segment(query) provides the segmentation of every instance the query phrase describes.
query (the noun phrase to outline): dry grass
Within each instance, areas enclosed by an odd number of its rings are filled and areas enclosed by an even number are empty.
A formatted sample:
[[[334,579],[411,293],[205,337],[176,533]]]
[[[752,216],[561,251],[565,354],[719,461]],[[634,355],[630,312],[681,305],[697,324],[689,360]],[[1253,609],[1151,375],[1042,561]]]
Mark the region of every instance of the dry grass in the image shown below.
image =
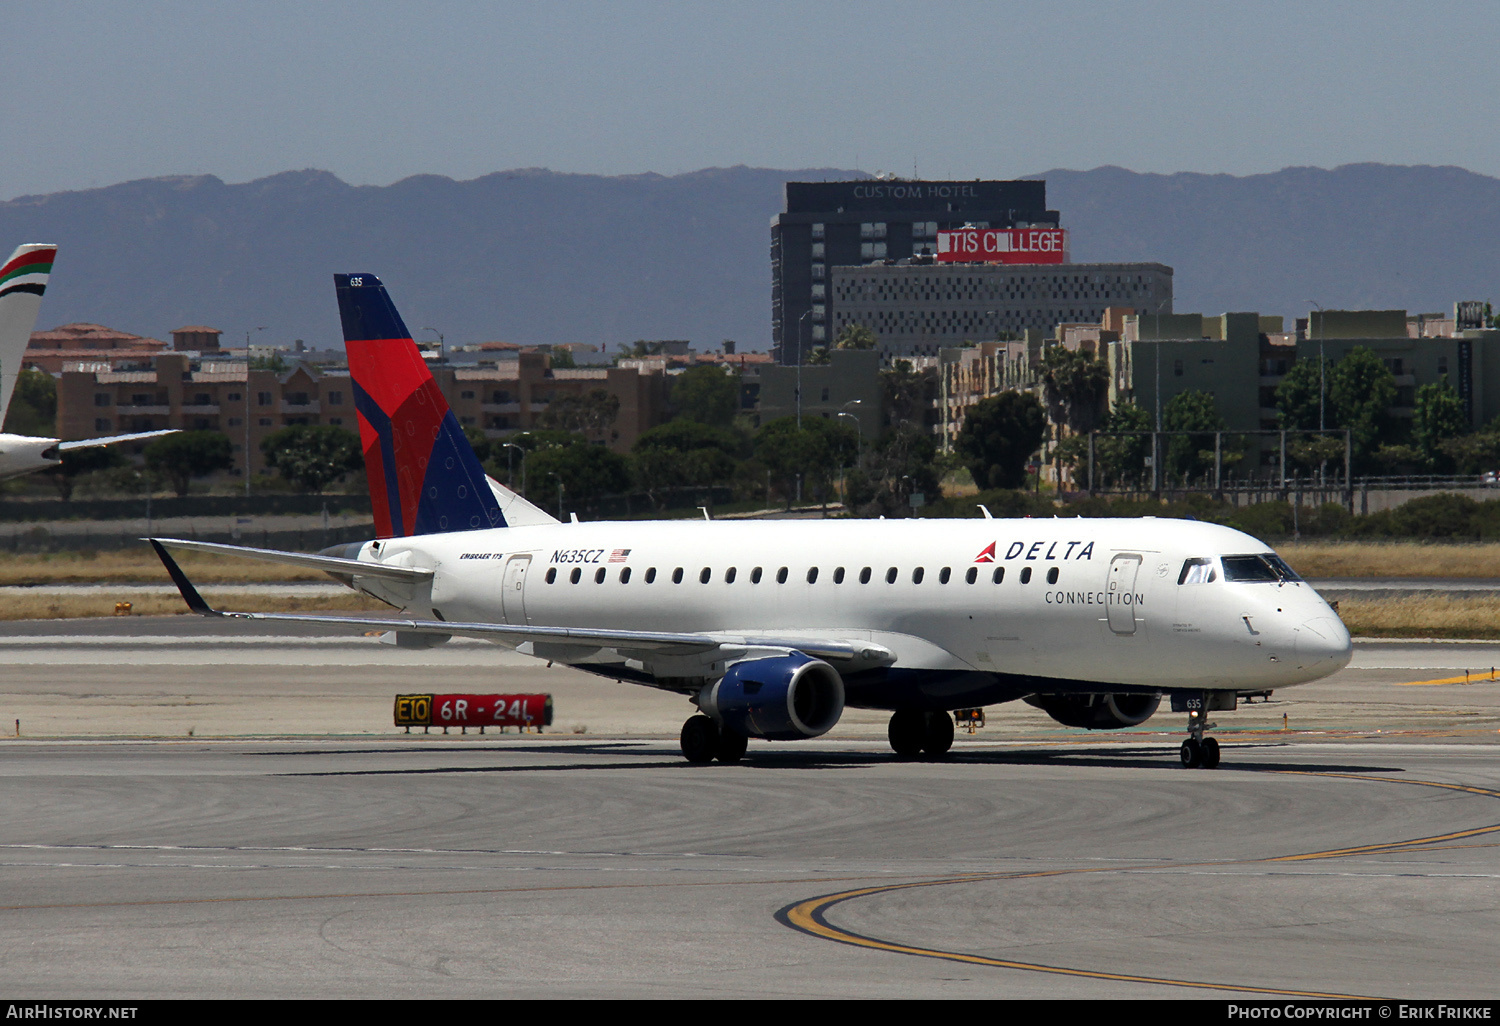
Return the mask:
[[[63,619],[112,616],[117,601],[128,601],[132,604],[131,614],[152,616],[188,614],[187,607],[179,596],[134,593],[126,586],[108,596],[23,596],[0,603],[0,620]],[[205,591],[204,598],[217,608],[243,612],[292,612],[337,613],[366,612],[394,616],[397,612],[385,603],[354,593],[324,597],[301,597],[254,595],[210,589]]]
[[[1432,596],[1383,599],[1346,599],[1339,603],[1339,614],[1353,636],[1360,637],[1484,639],[1500,639],[1500,598]]]
[[[168,582],[167,574],[153,550],[143,544],[140,549],[118,551],[0,554],[0,585],[21,585]],[[196,584],[304,581],[332,581],[321,572],[254,560],[203,553],[177,551],[172,555]]]
[[[1415,542],[1372,542],[1286,542],[1275,546],[1276,550],[1304,578],[1405,577],[1500,578],[1500,543],[1427,544]]]

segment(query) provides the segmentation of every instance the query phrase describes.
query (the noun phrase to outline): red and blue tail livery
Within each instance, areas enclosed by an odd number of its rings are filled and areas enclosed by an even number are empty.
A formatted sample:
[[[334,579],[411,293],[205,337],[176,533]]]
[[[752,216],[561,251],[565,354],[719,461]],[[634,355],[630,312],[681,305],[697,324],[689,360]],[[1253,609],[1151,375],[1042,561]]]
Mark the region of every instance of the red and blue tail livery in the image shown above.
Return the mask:
[[[503,527],[507,524],[482,467],[379,278],[369,274],[335,274],[335,282],[377,532],[381,538]]]

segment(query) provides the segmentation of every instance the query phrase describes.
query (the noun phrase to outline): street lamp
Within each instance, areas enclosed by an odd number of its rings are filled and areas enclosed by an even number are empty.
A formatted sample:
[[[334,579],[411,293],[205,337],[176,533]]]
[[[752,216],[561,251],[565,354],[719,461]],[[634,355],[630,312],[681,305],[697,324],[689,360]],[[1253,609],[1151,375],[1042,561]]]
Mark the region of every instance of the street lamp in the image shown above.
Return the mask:
[[[511,450],[515,450],[521,453],[522,485],[520,494],[525,494],[526,461],[527,451],[516,443],[502,443],[502,447]],[[513,457],[507,452],[507,487],[514,491]]]
[[[245,406],[244,425],[244,445],[243,470],[245,481],[245,494],[248,499],[251,494],[251,472],[250,465],[251,455],[250,402],[251,380],[251,330],[246,331],[246,371],[244,402]],[[267,330],[268,326],[258,326],[253,330],[257,332]]]
[[[841,411],[836,414],[836,418],[848,418],[855,421],[857,433],[856,465],[858,467],[862,453],[862,430],[859,418],[851,413]],[[847,496],[843,480],[843,467],[841,467],[840,491],[843,495],[843,500],[847,505]],[[861,400],[854,400],[844,406],[861,403]]]
[[[1319,346],[1320,370],[1320,404],[1319,427],[1320,432],[1326,428],[1325,420],[1326,362],[1324,356],[1324,344],[1322,328],[1322,309],[1321,305],[1312,300],[1308,300],[1318,311],[1318,324],[1315,333]]]
[[[439,342],[439,362],[443,362],[445,358],[444,337],[442,333],[431,327],[425,327],[421,330],[432,332],[437,335]]]
[[[798,318],[797,343],[796,413],[797,428],[800,432],[802,425],[802,365],[805,359],[803,328],[803,324],[813,311],[810,309]]]

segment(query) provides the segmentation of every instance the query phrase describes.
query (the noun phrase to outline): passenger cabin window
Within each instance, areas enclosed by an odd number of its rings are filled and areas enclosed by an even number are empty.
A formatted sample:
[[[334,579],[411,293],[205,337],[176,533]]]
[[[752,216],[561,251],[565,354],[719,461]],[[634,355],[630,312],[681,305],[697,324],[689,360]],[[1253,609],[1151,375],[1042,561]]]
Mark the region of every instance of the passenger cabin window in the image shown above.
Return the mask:
[[[918,584],[922,583],[924,577],[925,571],[923,567],[918,567],[913,570],[911,579],[913,584]]]
[[[600,567],[596,572],[595,576],[596,584],[600,584],[604,583],[606,576],[606,568]]]
[[[710,582],[712,574],[711,568],[707,567],[703,567],[700,573],[700,583],[707,584]]]
[[[1211,583],[1217,579],[1217,572],[1214,567],[1212,558],[1188,558],[1183,562],[1178,581],[1178,585]]]
[[[778,584],[783,584],[786,582],[789,572],[787,567],[783,566],[777,570],[776,580]]]
[[[729,585],[735,581],[737,574],[737,569],[734,567],[730,567],[725,571],[724,582]]]
[[[547,584],[552,584],[556,581],[557,569],[554,567],[548,569],[545,579]]]
[[[971,585],[976,583],[978,575],[977,568],[970,566],[966,572],[965,577],[966,582]]]
[[[817,567],[811,567],[807,572],[807,583],[812,584],[816,583],[819,571]]]
[[[839,567],[835,569],[833,577],[835,584],[842,584],[845,577],[845,568]]]
[[[1001,567],[996,567],[992,575],[992,582],[997,585],[1003,582],[1005,573],[1005,569],[1002,565]]]
[[[1021,572],[1020,581],[1023,585],[1029,583],[1032,575],[1032,567],[1024,567]]]
[[[898,575],[898,571],[896,567],[890,567],[887,572],[886,579],[888,584],[894,584]]]
[[[1054,585],[1057,583],[1059,576],[1059,568],[1053,567],[1048,570],[1046,581],[1050,585]]]
[[[649,584],[654,583],[656,576],[656,567],[649,567],[646,572],[645,577],[645,583]]]
[[[621,584],[625,584],[629,582],[631,575],[631,570],[628,566],[620,570],[619,577],[619,581]]]
[[[759,584],[762,579],[763,572],[761,567],[755,567],[751,573],[751,584]]]
[[[673,569],[672,580],[673,584],[679,584],[682,582],[684,573],[683,568],[678,567]]]
[[[951,576],[951,568],[947,567],[943,567],[940,572],[939,578],[940,584],[945,584],[949,583]]]
[[[570,582],[577,585],[581,579],[581,568],[575,568],[571,571],[570,578]]]
[[[865,567],[860,571],[859,580],[860,584],[867,584],[870,582],[872,575],[872,567]]]

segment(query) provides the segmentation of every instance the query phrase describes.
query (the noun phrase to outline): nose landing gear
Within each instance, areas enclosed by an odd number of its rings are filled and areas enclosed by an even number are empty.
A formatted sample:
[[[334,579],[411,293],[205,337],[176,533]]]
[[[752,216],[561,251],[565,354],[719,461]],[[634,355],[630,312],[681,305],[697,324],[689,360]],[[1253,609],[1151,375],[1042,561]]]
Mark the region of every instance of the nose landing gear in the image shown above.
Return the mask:
[[[1184,768],[1216,768],[1220,762],[1220,746],[1216,739],[1204,736],[1205,732],[1217,725],[1206,720],[1212,698],[1207,692],[1202,694],[1183,698],[1174,695],[1173,709],[1185,708],[1188,715],[1188,739],[1183,742],[1180,749],[1180,759]]]

